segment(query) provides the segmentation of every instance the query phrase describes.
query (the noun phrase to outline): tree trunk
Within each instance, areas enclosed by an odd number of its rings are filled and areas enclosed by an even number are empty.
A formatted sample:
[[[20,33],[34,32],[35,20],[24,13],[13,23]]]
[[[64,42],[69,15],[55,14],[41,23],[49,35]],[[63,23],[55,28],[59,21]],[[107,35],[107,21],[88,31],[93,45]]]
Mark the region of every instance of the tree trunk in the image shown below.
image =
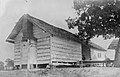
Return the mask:
[[[115,50],[115,58],[114,63],[114,67],[120,67],[120,37],[117,45],[117,48]]]

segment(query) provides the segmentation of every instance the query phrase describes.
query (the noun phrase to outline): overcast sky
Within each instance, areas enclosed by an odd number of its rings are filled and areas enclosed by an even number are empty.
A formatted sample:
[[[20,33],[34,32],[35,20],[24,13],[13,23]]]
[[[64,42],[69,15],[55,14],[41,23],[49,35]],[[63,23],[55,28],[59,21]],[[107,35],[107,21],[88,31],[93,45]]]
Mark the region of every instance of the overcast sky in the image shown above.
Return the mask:
[[[75,12],[73,8],[72,9],[73,4],[73,0],[0,0],[0,50],[1,48],[0,53],[0,60],[5,60],[7,58],[12,58],[13,60],[14,52],[14,45],[4,41],[6,40],[6,39],[11,32],[16,23],[21,16],[26,13],[30,14],[30,15],[38,18],[46,22],[48,22],[48,23],[56,26],[67,30],[73,32],[77,32],[74,30],[69,30],[65,21],[69,16],[73,17],[75,16]],[[107,49],[107,48],[110,43],[112,39],[110,40],[104,40],[101,38],[94,38],[96,39],[91,40],[95,43],[101,46],[106,49]],[[27,3],[25,2],[28,1]]]

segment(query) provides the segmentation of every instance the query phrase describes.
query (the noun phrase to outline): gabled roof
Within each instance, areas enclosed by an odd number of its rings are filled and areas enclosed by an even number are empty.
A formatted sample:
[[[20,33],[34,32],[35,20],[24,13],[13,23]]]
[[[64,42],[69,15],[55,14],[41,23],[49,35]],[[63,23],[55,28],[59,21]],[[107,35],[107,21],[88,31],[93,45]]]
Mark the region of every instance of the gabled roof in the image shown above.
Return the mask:
[[[89,42],[89,44],[92,48],[97,49],[101,51],[107,51],[105,49],[98,45],[92,42]]]
[[[109,46],[108,49],[116,49],[119,39],[114,39]]]
[[[72,33],[60,28],[56,27],[45,22],[41,20],[31,16],[27,14],[24,14],[19,20],[16,24],[14,28],[8,37],[6,41],[12,43],[14,43],[16,37],[21,30],[25,25],[23,25],[26,21],[27,20],[32,23],[36,25],[41,28],[47,32],[48,32],[52,35],[56,36],[70,40],[76,41],[85,45],[85,46],[89,46],[87,45],[78,38],[79,37],[74,34],[72,34]],[[106,50],[101,47],[91,42],[89,42],[90,47],[100,50],[104,51]]]
[[[14,43],[15,39],[15,38],[21,30],[23,27],[24,26],[26,26],[22,24],[26,21],[24,20],[27,20],[31,22],[31,23],[35,24],[39,27],[43,29],[47,32],[48,32],[52,35],[57,36],[70,40],[72,40],[82,43],[78,37],[77,35],[76,37],[76,35],[69,32],[65,30],[54,26],[47,23],[43,21],[33,17],[27,14],[26,14],[22,16],[17,23],[11,33],[8,37],[6,41],[9,42]]]

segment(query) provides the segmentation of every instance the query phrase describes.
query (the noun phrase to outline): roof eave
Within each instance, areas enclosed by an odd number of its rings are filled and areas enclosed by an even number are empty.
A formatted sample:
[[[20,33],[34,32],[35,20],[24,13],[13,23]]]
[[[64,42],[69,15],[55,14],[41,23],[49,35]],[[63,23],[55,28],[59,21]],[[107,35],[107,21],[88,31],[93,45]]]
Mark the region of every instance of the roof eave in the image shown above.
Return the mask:
[[[14,45],[15,41],[11,39],[7,39],[6,42],[13,43]]]

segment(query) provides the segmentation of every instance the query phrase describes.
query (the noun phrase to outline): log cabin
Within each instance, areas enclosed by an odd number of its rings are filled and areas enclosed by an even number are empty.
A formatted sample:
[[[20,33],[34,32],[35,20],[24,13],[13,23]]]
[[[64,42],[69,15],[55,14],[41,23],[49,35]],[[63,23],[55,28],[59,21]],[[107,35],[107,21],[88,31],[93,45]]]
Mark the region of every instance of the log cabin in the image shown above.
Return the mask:
[[[56,65],[54,66],[63,65],[72,65],[77,62],[82,60],[82,55],[85,55],[86,60],[90,60],[91,56],[90,48],[97,49],[101,48],[99,46],[95,47],[92,45],[91,44],[87,45],[79,39],[76,35],[69,32],[63,29],[56,27],[45,22],[29,15],[30,14],[24,14],[19,20],[16,24],[12,31],[6,40],[7,42],[15,44],[14,45],[14,61],[15,67],[22,69],[28,69],[37,68],[46,67],[46,65]],[[94,45],[96,45],[95,43]]]
[[[67,31],[60,28],[58,28],[43,21],[33,17],[27,14],[26,14],[22,16],[16,24],[14,28],[8,37],[6,41],[14,44],[14,59],[15,65],[17,68],[21,68],[23,69],[28,68],[26,69],[34,68],[38,68],[40,67],[48,64],[53,65],[69,65],[75,62],[82,60],[82,52],[81,45],[83,44],[76,35],[73,34]]]

